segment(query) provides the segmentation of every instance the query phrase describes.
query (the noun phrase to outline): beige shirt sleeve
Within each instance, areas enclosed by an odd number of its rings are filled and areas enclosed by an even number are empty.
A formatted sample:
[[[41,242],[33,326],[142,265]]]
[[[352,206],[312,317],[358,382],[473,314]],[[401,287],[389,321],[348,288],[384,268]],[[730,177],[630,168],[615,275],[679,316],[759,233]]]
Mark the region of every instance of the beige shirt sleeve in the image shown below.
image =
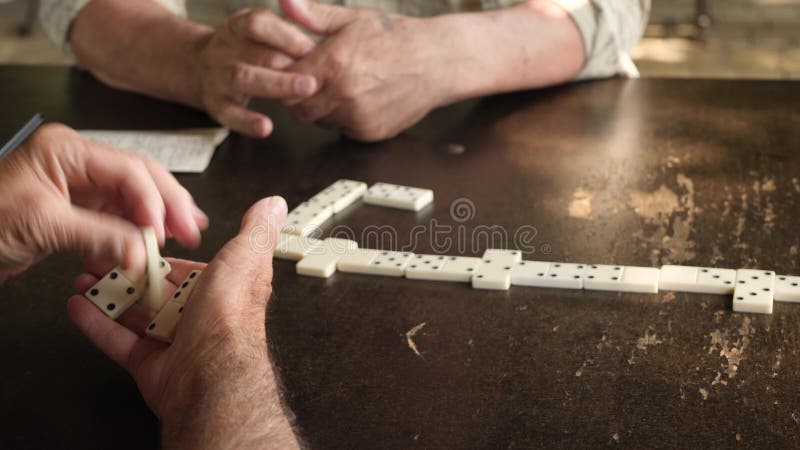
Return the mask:
[[[620,75],[632,77],[638,77],[638,72],[631,57],[632,50],[641,37],[648,22],[651,0],[551,0],[569,12],[582,34],[585,52],[585,64],[577,79],[598,78]]]
[[[71,25],[73,21],[80,13],[83,8],[88,4],[90,0],[41,0],[41,4],[39,12],[39,18],[43,28],[48,37],[67,53],[72,56],[68,40],[68,36]],[[152,0],[168,9],[176,14],[186,15],[185,0]]]

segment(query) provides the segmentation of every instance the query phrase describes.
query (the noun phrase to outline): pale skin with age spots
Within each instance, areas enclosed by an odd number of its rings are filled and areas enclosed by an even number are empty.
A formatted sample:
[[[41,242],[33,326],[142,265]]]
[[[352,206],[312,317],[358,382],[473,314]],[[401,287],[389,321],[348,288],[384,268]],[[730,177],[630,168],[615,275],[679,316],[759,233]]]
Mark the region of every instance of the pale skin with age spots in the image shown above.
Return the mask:
[[[319,92],[307,99],[286,101],[297,120],[343,130],[344,134],[359,140],[374,141],[393,137],[421,119],[434,108],[469,98],[502,92],[534,88],[565,82],[575,77],[583,65],[584,51],[580,33],[567,12],[545,0],[531,0],[517,6],[489,12],[445,15],[428,18],[413,18],[368,10],[326,5],[304,0],[281,0],[281,6],[289,18],[310,32],[325,36],[326,40],[287,70],[313,75],[321,86]]]
[[[414,18],[361,9],[324,5],[302,0],[281,0],[282,7],[290,22],[265,9],[247,10],[234,14],[217,30],[175,16],[154,1],[94,0],[85,7],[74,22],[68,39],[81,65],[113,86],[205,109],[222,124],[248,136],[263,137],[272,132],[273,124],[267,116],[247,108],[250,97],[284,100],[298,120],[337,129],[357,140],[374,141],[393,137],[423,118],[432,109],[468,98],[551,85],[571,80],[582,68],[585,56],[581,34],[567,12],[546,0],[529,0],[516,6],[488,12],[443,15],[427,18]],[[306,33],[321,35],[324,40],[317,46]]]
[[[243,134],[255,137],[265,137],[272,132],[273,125],[269,117],[246,107],[252,97],[276,99],[302,99],[317,91],[316,79],[311,76],[293,73],[286,68],[314,48],[314,41],[296,27],[266,9],[245,10],[235,13],[216,29],[175,16],[163,6],[148,0],[133,2],[125,0],[93,0],[85,6],[73,24],[69,37],[72,48],[80,64],[109,85],[167,100],[180,102],[206,111],[223,125]]]

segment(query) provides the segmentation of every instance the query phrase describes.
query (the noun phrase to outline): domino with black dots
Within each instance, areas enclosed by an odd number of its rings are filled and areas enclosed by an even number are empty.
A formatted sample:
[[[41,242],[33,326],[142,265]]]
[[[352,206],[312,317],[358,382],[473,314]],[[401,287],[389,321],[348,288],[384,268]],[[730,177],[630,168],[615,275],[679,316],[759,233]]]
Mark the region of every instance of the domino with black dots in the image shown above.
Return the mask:
[[[481,263],[476,268],[471,280],[473,289],[508,290],[511,284],[511,269],[521,261],[521,252],[514,250],[487,249],[484,254]]]
[[[145,331],[146,335],[154,339],[167,343],[171,343],[174,340],[175,330],[184,310],[184,304],[174,301],[168,301],[148,326]]]
[[[202,271],[198,270],[193,270],[177,287],[175,291],[170,298],[170,301],[176,302],[181,304],[185,304],[200,277]]]
[[[118,268],[116,268],[107,274],[94,285],[85,292],[85,296],[101,310],[105,314],[109,317],[115,320],[131,306],[143,296],[143,290],[141,284],[133,282],[124,276]]]

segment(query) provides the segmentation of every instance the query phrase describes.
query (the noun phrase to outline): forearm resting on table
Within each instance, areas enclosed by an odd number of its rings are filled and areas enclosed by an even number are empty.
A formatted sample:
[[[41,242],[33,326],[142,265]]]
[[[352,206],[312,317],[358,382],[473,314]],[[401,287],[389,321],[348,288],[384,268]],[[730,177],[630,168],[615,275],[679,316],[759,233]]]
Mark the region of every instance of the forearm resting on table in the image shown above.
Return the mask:
[[[201,108],[200,86],[196,68],[199,63],[199,49],[212,34],[213,29],[176,16],[159,4],[148,0],[133,2],[125,0],[93,0],[87,4],[73,23],[68,39],[80,65],[91,72],[108,85],[171,101],[175,101]]]
[[[581,33],[566,11],[547,0],[530,0],[519,5],[490,12],[447,15],[432,19],[446,22],[444,26],[453,28],[460,43],[461,62],[457,75],[452,77],[451,95],[450,102],[486,95],[547,86],[566,82],[578,75],[584,63],[585,57]]]

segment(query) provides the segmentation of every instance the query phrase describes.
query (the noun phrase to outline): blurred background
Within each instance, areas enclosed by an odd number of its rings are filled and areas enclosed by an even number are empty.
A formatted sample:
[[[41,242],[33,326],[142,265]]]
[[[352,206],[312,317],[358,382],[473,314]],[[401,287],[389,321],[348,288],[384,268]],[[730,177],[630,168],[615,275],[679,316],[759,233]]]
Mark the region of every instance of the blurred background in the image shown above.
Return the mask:
[[[634,51],[634,58],[643,76],[662,77],[741,78],[766,79],[800,79],[800,0],[653,0],[653,7],[647,32]],[[35,18],[37,0],[0,0],[0,64],[69,64],[68,60],[43,34]],[[219,24],[228,13],[218,0],[193,0],[188,2],[191,17],[204,23]]]

